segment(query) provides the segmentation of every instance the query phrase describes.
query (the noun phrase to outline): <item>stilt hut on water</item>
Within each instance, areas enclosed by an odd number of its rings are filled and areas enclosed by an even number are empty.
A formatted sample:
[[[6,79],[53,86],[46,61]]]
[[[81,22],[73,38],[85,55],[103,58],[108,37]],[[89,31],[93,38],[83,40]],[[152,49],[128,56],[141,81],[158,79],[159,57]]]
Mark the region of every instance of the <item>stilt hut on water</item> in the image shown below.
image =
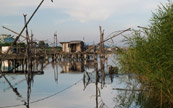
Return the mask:
[[[72,41],[68,42],[60,42],[62,46],[62,51],[66,53],[70,53],[83,52],[84,50],[84,42],[82,41]]]

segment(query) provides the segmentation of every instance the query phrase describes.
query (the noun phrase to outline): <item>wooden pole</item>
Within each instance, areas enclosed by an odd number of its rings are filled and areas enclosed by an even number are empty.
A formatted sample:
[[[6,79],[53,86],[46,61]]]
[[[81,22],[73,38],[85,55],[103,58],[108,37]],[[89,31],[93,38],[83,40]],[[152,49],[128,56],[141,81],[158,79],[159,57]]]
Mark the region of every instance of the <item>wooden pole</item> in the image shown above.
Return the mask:
[[[31,56],[30,58],[31,53],[30,48],[31,50],[30,43],[32,42],[29,42],[29,37],[28,28],[26,24],[26,16],[28,15],[24,14],[23,17],[24,15],[24,23],[26,26],[26,30],[27,44],[27,58],[28,66],[27,64],[28,70],[28,74],[30,74],[32,69],[31,68],[31,64],[32,66],[31,61]]]
[[[130,31],[131,29],[132,28],[127,28],[129,29],[126,29],[119,33],[114,35],[109,38],[102,41],[102,42],[103,43],[117,36],[118,36],[123,33],[127,31]],[[91,47],[85,51],[84,50],[83,54],[88,52],[92,49],[96,47],[94,46],[92,47]],[[101,44],[100,41],[98,44],[95,45],[98,46]]]
[[[19,35],[20,34],[4,26],[1,27],[9,31],[10,31],[15,34]],[[22,35],[20,36],[26,39],[26,37]]]
[[[99,45],[100,49],[99,47],[100,53],[101,55],[102,52],[102,47],[103,37],[102,33],[103,35],[102,28],[103,27],[99,26],[100,34],[100,43],[102,44]]]
[[[24,26],[19,34],[15,39],[13,43],[12,43],[10,47],[5,54],[6,55],[3,55],[0,61],[1,64],[2,62],[5,58],[11,49],[16,43],[25,29],[26,27],[29,23],[37,11],[40,7],[44,1],[45,0],[42,0],[33,13],[29,19]],[[1,72],[2,76],[4,76],[5,79],[4,73],[3,75],[1,68],[0,70],[0,74]]]
[[[103,31],[101,26],[99,26],[100,32],[100,45],[99,45],[100,47],[99,51],[100,49],[99,53],[100,51],[100,57],[104,57],[104,41],[103,43],[104,37],[104,29]]]
[[[104,66],[105,62],[104,64],[104,58],[100,57],[100,62],[101,74],[101,88],[103,89],[105,82],[105,77]]]
[[[98,108],[98,66],[97,62],[94,62],[95,66],[96,77],[95,81],[96,80],[95,84],[96,86],[96,108]]]

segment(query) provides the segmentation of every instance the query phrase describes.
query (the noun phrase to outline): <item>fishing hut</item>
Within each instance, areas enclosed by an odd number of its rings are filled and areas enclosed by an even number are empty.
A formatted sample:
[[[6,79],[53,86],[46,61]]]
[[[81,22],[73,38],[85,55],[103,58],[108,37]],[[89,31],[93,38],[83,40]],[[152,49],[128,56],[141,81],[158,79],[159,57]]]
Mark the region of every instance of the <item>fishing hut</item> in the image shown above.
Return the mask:
[[[71,41],[67,42],[60,42],[62,46],[62,52],[67,53],[72,53],[83,52],[84,50],[84,42],[82,41]]]
[[[27,75],[33,74],[31,73],[43,72],[43,61],[44,59],[37,50],[36,46],[33,43],[33,35],[31,30],[31,35],[29,35],[28,29],[28,25],[31,20],[40,7],[44,1],[45,0],[42,0],[29,18],[28,21],[26,18],[27,14],[23,14],[24,18],[24,25],[20,33],[18,33],[8,28],[3,26],[3,28],[7,30],[12,32],[18,36],[14,37],[10,37],[9,35],[5,37],[4,36],[2,37],[1,35],[1,40],[5,41],[8,40],[8,41],[12,40],[9,46],[3,47],[2,48],[0,55],[0,74],[7,73],[15,73],[19,72],[24,74],[27,73],[29,74]],[[21,43],[22,42],[18,39],[21,37],[24,38],[24,50],[21,50],[19,43]],[[21,34],[25,31],[26,32],[26,36],[24,36]],[[20,50],[20,51],[18,50],[19,48]],[[5,77],[4,74],[3,76]]]
[[[27,49],[26,47],[12,46],[14,47],[8,46],[4,46],[2,47],[1,48],[0,58],[1,60],[1,71],[4,73],[27,73],[29,68],[30,68],[32,72],[37,73],[38,73],[42,72],[44,56],[41,56],[38,51],[36,54],[36,52],[32,50],[32,52],[30,49],[30,60],[28,60],[29,55],[27,53]],[[4,57],[5,55],[5,59]]]

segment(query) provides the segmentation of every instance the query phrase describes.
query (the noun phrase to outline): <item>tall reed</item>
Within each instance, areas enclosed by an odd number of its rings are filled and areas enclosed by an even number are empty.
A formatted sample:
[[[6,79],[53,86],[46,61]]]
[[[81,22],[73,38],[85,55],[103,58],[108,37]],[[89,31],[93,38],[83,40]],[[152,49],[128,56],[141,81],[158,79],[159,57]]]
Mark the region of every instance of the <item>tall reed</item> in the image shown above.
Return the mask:
[[[129,46],[128,51],[121,51],[121,53],[119,57],[119,61],[122,67],[122,70],[125,72],[135,73],[135,74],[139,75],[139,80],[151,90],[153,91],[152,97],[149,98],[151,98],[158,102],[158,106],[155,107],[161,108],[163,107],[168,108],[173,106],[173,3],[169,0],[168,3],[164,5],[162,4],[158,8],[157,12],[152,14],[153,15],[150,21],[150,25],[146,28],[143,28],[139,30],[133,30],[132,35],[132,37],[126,37],[126,42],[128,42]]]

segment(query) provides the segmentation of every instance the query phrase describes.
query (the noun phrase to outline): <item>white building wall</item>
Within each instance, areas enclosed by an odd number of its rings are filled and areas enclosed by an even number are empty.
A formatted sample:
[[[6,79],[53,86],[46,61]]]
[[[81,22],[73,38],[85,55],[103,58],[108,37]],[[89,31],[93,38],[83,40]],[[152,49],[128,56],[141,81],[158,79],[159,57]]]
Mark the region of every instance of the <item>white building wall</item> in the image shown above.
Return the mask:
[[[2,53],[6,53],[7,51],[10,47],[11,46],[2,46],[1,50],[2,48]]]
[[[77,44],[76,48],[76,52],[81,52],[81,44]]]
[[[70,52],[70,48],[68,47],[69,43],[63,43],[63,52]]]

